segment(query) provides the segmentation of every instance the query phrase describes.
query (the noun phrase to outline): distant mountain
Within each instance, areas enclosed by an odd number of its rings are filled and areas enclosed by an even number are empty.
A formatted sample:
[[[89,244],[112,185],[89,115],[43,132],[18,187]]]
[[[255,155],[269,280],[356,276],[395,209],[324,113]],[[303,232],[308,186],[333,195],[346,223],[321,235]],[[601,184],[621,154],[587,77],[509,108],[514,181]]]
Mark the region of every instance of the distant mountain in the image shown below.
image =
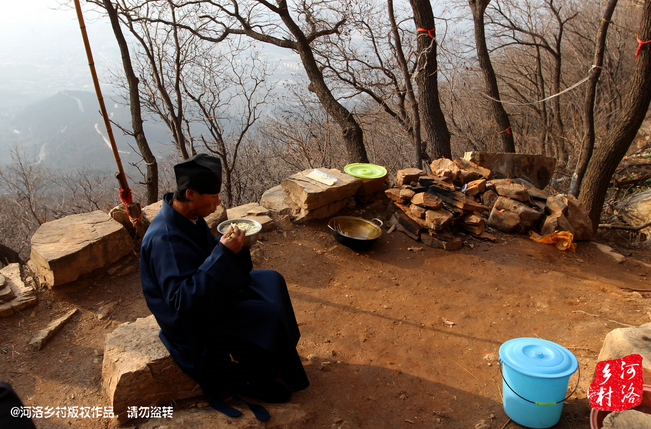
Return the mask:
[[[14,143],[26,149],[28,154],[37,154],[38,160],[48,166],[61,169],[73,169],[85,167],[102,170],[109,169],[117,171],[113,154],[96,95],[88,92],[66,90],[26,107],[18,113],[0,118],[0,164],[10,162],[9,149]],[[112,128],[123,166],[126,170],[129,162],[136,162],[139,158],[129,145],[135,146],[135,140],[129,136],[124,136],[121,130],[113,124]],[[162,154],[170,149],[162,144],[171,141],[164,126],[148,124],[146,131],[148,140],[155,154]],[[111,119],[130,128],[130,113],[127,107],[115,105],[109,98],[104,99]]]

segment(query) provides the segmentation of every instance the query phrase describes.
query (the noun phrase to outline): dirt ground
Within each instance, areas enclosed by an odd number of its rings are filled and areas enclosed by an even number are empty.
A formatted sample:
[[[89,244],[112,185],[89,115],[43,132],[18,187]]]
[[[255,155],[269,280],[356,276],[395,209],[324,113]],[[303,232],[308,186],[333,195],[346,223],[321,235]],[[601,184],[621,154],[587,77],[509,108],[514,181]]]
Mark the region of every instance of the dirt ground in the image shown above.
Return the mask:
[[[500,371],[496,359],[500,345],[511,338],[536,337],[559,343],[573,352],[580,364],[580,382],[575,395],[565,404],[558,428],[590,429],[587,392],[605,335],[613,329],[651,322],[651,269],[637,261],[650,261],[649,253],[634,247],[616,247],[628,260],[620,265],[589,243],[579,243],[575,254],[559,251],[555,247],[533,242],[525,236],[496,235],[500,241],[494,243],[468,238],[462,250],[447,252],[430,248],[398,232],[384,233],[369,250],[356,252],[335,242],[323,222],[264,234],[256,247],[256,269],[277,269],[287,280],[302,334],[299,349],[312,383],[308,389],[294,394],[291,400],[308,414],[301,428],[474,428],[483,419],[489,429],[521,428],[509,421],[502,407]],[[122,323],[150,315],[140,291],[137,254],[118,262],[122,269],[133,265],[133,273],[119,277],[103,274],[92,275],[55,291],[39,290],[39,305],[0,321],[0,379],[10,382],[28,406],[109,406],[101,388],[101,366],[105,335]],[[41,329],[73,307],[80,310],[41,351],[33,351],[27,343]],[[116,423],[107,419],[71,419],[43,418],[35,421],[37,428],[115,428]],[[110,301],[118,304],[108,320],[97,320],[100,307]],[[372,213],[352,213],[370,220]],[[577,374],[570,379],[570,386],[577,382]]]

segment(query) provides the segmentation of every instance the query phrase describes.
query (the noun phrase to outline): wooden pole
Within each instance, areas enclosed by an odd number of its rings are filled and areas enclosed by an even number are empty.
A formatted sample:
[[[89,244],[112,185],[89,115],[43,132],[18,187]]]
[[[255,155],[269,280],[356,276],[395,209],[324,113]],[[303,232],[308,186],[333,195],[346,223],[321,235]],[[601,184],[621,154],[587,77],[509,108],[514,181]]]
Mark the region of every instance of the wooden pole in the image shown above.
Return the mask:
[[[105,126],[107,131],[111,146],[118,169],[116,176],[120,186],[121,190],[127,190],[129,189],[115,141],[109,117],[105,105],[96,71],[88,37],[79,0],[74,0],[77,15],[83,39],[91,73],[95,89],[98,99]]]

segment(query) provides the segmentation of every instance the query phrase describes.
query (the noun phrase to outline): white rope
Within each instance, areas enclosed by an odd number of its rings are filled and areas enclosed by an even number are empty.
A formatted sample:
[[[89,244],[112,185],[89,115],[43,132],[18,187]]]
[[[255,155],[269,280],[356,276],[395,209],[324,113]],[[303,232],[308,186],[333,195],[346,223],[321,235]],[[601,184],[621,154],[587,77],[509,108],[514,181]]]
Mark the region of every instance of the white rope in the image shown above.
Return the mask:
[[[496,99],[482,92],[481,95],[490,100],[504,104],[507,104],[517,106],[525,106],[532,105],[545,102],[561,95],[574,89],[589,80],[590,76],[589,75],[583,79],[572,86],[556,94],[550,96],[544,99],[528,103],[517,103],[504,101]],[[590,69],[589,73],[594,69],[598,67],[594,64]]]

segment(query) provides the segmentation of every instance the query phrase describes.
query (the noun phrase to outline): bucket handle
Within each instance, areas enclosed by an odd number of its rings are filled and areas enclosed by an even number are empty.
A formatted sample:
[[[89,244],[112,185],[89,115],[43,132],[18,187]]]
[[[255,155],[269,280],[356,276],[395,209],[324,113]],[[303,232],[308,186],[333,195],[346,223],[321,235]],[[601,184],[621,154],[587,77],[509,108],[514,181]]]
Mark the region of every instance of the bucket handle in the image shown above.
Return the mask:
[[[501,360],[499,363],[501,376],[504,383],[508,386],[510,390],[520,398],[530,403],[540,406],[554,406],[565,401],[571,397],[576,391],[578,387],[580,380],[580,365],[577,365],[578,373],[577,383],[575,387],[572,392],[560,401],[549,403],[535,402],[527,399],[518,394],[508,383],[504,377]]]

